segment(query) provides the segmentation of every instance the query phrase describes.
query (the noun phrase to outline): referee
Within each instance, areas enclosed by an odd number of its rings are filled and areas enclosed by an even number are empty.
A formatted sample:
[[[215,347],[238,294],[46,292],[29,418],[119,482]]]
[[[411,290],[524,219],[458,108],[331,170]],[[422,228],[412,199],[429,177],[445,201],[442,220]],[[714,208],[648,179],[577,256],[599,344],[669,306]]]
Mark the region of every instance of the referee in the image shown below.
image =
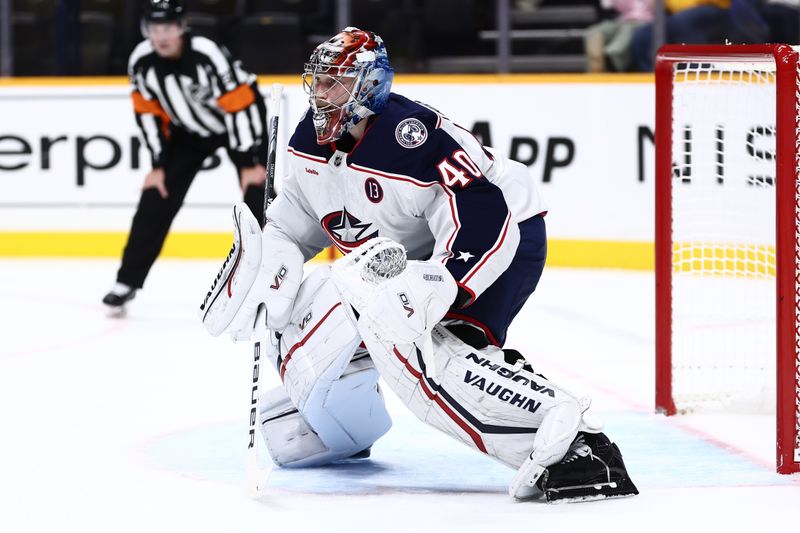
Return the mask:
[[[160,252],[172,221],[180,209],[186,194],[203,161],[220,147],[224,147],[238,171],[239,182],[245,201],[258,220],[262,219],[267,145],[266,107],[257,87],[255,76],[243,70],[239,61],[232,59],[226,50],[207,38],[191,35],[186,25],[183,0],[147,0],[141,26],[145,40],[134,49],[129,60],[129,74],[132,86],[132,98],[136,121],[152,158],[152,169],[145,177],[141,195],[124,251],[116,282],[102,302],[117,310],[136,295]]]

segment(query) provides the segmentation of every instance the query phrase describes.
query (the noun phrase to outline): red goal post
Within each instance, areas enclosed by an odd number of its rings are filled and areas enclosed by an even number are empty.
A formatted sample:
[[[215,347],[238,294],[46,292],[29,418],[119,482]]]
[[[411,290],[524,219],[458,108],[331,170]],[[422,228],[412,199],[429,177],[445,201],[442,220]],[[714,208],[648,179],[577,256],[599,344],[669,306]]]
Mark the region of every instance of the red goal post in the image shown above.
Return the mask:
[[[707,403],[725,407],[742,403],[739,398],[753,384],[744,378],[769,373],[775,390],[777,472],[786,474],[800,471],[800,230],[800,137],[800,80],[797,51],[788,45],[666,45],[659,50],[656,65],[656,228],[655,247],[656,307],[656,409],[668,415],[700,409]],[[756,306],[749,303],[750,294],[769,283],[769,312],[747,316]],[[759,216],[773,229],[772,242],[751,233]],[[754,360],[764,355],[775,360],[763,367]],[[768,334],[752,331],[768,322]],[[715,389],[706,395],[703,386]],[[773,206],[761,204],[768,197]]]

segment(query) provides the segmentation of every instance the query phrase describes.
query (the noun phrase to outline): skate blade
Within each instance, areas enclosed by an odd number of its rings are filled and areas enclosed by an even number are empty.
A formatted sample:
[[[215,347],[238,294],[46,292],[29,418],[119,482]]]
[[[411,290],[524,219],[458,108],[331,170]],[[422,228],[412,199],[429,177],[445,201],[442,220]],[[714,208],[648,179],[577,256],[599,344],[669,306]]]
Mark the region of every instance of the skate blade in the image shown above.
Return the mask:
[[[560,496],[559,498],[551,499],[546,499],[546,503],[553,505],[588,502],[602,500],[624,498],[636,495],[639,493],[630,492],[623,494],[601,494],[577,496]]]
[[[123,319],[127,317],[127,308],[125,305],[121,306],[110,306],[106,305],[106,317],[114,319]]]
[[[625,497],[637,495],[638,491],[632,483],[628,482],[619,483],[617,482],[605,483],[568,487],[563,487],[559,489],[549,489],[545,490],[545,498],[547,502],[551,504],[570,503],[575,503]]]

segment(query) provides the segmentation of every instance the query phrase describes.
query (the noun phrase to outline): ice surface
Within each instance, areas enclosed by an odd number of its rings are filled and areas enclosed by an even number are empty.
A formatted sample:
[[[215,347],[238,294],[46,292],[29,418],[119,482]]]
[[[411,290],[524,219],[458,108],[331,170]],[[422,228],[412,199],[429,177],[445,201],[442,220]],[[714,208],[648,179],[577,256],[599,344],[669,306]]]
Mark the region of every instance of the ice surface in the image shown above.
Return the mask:
[[[538,289],[511,329],[508,345],[525,353],[537,371],[578,393],[592,395],[594,409],[605,418],[608,435],[620,445],[630,472],[641,493],[637,498],[559,506],[512,502],[504,491],[514,472],[416,421],[394,397],[387,398],[396,425],[374,446],[371,460],[318,469],[273,471],[267,494],[259,501],[248,500],[243,487],[252,347],[207,336],[195,312],[218,266],[217,261],[159,261],[125,319],[108,319],[100,300],[115,278],[116,260],[2,260],[0,272],[0,531],[178,531],[201,532],[256,531],[487,531],[615,531],[796,531],[800,477],[774,474],[774,424],[770,416],[696,415],[669,419],[653,414],[653,275],[613,271],[547,269]],[[278,384],[277,376],[268,371],[265,386]]]

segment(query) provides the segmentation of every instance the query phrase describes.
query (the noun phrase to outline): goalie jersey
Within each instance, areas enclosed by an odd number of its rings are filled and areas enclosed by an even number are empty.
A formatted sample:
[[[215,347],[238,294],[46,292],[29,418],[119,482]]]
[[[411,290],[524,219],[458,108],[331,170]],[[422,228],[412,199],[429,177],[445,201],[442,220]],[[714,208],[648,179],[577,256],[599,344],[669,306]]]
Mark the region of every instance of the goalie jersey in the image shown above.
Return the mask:
[[[331,243],[345,255],[369,239],[379,236],[387,237],[404,245],[410,259],[442,261],[460,287],[456,308],[468,308],[509,269],[520,245],[521,229],[525,222],[545,212],[545,207],[532,177],[524,165],[504,158],[491,149],[485,147],[468,131],[458,126],[433,109],[393,93],[385,109],[372,117],[361,140],[355,144],[348,134],[335,143],[318,145],[310,111],[300,121],[288,146],[288,169],[280,193],[268,210],[268,232],[276,232],[298,245],[306,261]],[[493,327],[488,320],[468,320],[482,328],[491,342],[501,345],[508,323]],[[542,225],[540,243],[536,244],[544,254],[544,230]],[[531,286],[522,301],[534,290]],[[509,305],[522,305],[510,300]]]

